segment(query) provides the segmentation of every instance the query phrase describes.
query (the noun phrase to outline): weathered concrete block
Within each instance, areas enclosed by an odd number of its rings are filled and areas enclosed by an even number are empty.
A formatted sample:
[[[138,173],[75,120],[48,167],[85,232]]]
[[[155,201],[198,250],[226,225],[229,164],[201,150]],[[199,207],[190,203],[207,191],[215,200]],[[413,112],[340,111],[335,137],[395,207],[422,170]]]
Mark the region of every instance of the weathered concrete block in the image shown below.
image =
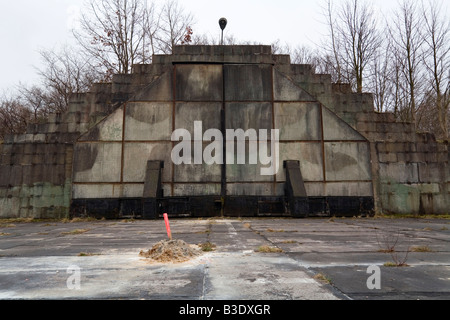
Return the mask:
[[[104,142],[104,143],[78,143],[75,148],[73,168],[74,173],[73,174],[75,182],[119,182],[121,177],[121,162],[122,144],[114,142],[109,143]]]
[[[36,165],[33,164],[31,170],[31,175],[30,180],[34,183],[39,182],[43,182],[45,177],[44,174],[44,164],[41,163]]]
[[[68,133],[80,132],[79,128],[80,124],[81,123],[71,123],[65,124],[67,123],[63,123],[59,125],[59,132],[61,133],[65,133],[70,132]]]
[[[214,102],[194,102],[192,103],[177,103],[175,109],[175,129],[184,129],[190,132],[191,140],[203,140],[203,135],[206,130],[211,129],[221,129],[221,115],[222,103]],[[201,121],[201,136],[194,135],[194,121]],[[172,130],[171,132],[170,130],[167,141],[171,139]]]
[[[306,192],[309,197],[313,197],[324,196],[326,193],[326,186],[325,188],[326,183],[322,182],[310,182],[304,181]]]
[[[33,181],[33,175],[32,170],[33,172],[34,166],[32,165],[26,165],[22,166],[22,172],[23,176],[22,179],[22,183],[25,185],[32,185],[32,184],[37,181]]]
[[[13,163],[11,161],[12,159],[11,153],[6,153],[1,155],[0,156],[0,165],[9,165]]]
[[[275,69],[273,71],[274,101],[314,101],[317,100],[308,93],[299,86]]]
[[[172,146],[171,142],[160,142],[156,143],[126,143],[124,152],[123,175],[123,182],[145,182],[145,173],[147,161],[152,160],[162,161],[166,164],[162,172],[162,182],[172,181],[172,165],[171,154]],[[119,158],[118,163],[121,162]]]
[[[376,130],[376,123],[372,122],[357,122],[356,127],[357,130],[361,132],[375,132]]]
[[[398,157],[396,153],[379,153],[378,158],[379,161],[383,163],[395,162],[399,161]],[[404,160],[403,162],[405,162]]]
[[[376,145],[376,149],[378,153],[385,153],[389,152],[387,150],[387,143],[385,142],[376,142],[375,145]]]
[[[74,184],[72,190],[72,195],[74,199],[100,199],[113,198],[114,194],[113,190],[114,186],[113,184]]]
[[[408,162],[421,163],[425,163],[426,161],[426,155],[425,153],[421,153],[413,152],[407,154],[407,160]]]
[[[9,181],[12,186],[19,186],[22,184],[23,178],[22,166],[20,165],[13,165],[11,170],[10,177]]]
[[[447,163],[448,165],[449,159],[449,153],[447,152],[439,152],[437,155],[437,161],[440,163]]]
[[[280,142],[280,164],[282,164],[285,160],[300,160],[300,169],[305,183],[309,181],[323,181],[323,174],[322,147],[321,143],[308,142],[296,143],[286,143]],[[279,170],[276,176],[277,181],[285,181],[285,174],[284,170]],[[279,166],[282,168],[282,165]]]
[[[123,133],[123,105],[117,109],[108,117],[103,119],[87,132],[81,136],[78,140],[81,141],[121,141]]]
[[[168,140],[169,142],[173,130],[172,127],[172,103],[157,102],[153,103],[127,103],[125,122],[125,141]]]
[[[13,144],[4,142],[1,145],[0,143],[1,147],[1,152],[3,155],[8,154],[10,154],[12,152],[13,148]]]
[[[373,197],[373,189],[372,182],[325,182],[325,196],[346,197]]]
[[[422,143],[420,142],[427,143],[435,143],[436,141],[436,139],[434,135],[430,133],[424,132],[426,133],[422,133],[423,132],[419,133],[415,133],[417,134],[415,135],[417,143]]]
[[[264,129],[268,130],[268,136],[270,136],[270,131],[272,128],[272,107],[270,103],[246,103],[236,102],[234,103],[227,103],[225,106],[226,112],[225,117],[226,125],[225,123],[226,129],[242,129],[245,131],[248,129],[256,129],[254,130]]]
[[[23,153],[26,154],[32,154],[36,153],[36,144],[34,143],[26,143],[24,146]]]
[[[260,163],[256,164],[240,164],[234,163],[236,164],[226,164],[226,177],[227,181],[234,182],[246,182],[244,181],[254,182],[273,181],[273,177],[269,175],[261,175],[261,168],[266,167],[261,165]]]
[[[328,143],[325,143],[325,155],[326,181],[366,180],[371,180],[371,171],[369,147],[368,143],[362,142],[361,143],[355,142],[332,142]]]
[[[316,103],[274,103],[275,121],[275,128],[280,129],[280,141],[287,140],[320,140],[322,135],[321,131],[320,114],[320,106]]]
[[[5,218],[15,218],[19,217],[19,215],[20,211],[16,209],[20,208],[20,198],[16,197],[7,197],[3,198],[0,198],[0,217]]]
[[[425,154],[425,159],[427,163],[436,163],[438,159],[438,154],[435,152],[429,152]]]
[[[345,109],[344,111],[336,112],[336,115],[350,126],[350,127],[355,128],[356,128],[356,122],[357,124],[356,117],[356,113],[352,112],[347,112]],[[333,111],[331,108],[330,111]]]
[[[4,143],[5,144],[12,144],[14,143],[15,135],[13,134],[5,134],[4,139],[3,137]]]
[[[383,211],[390,213],[394,213],[415,214],[419,213],[420,201],[420,193],[418,189],[413,185],[397,183],[391,184],[381,184],[380,195],[380,200],[382,204]]]
[[[209,165],[204,163],[202,164],[182,164],[174,166],[174,182],[220,182],[222,173],[222,165],[217,164]]]
[[[421,194],[421,202],[424,214],[448,214],[450,205],[450,196],[447,192],[447,194],[443,193],[438,193],[440,194],[431,194],[433,195],[428,194],[423,196],[423,198]]]
[[[370,112],[361,112],[356,114],[356,120],[359,122],[373,122],[375,121],[378,114],[372,111]]]
[[[166,72],[141,90],[134,95],[132,99],[134,101],[173,101],[173,81],[172,76],[173,72]]]
[[[221,65],[199,65],[188,64],[184,65],[176,65],[176,100],[181,101],[223,101],[223,74]]]
[[[8,187],[10,183],[10,177],[13,166],[9,165],[0,164],[0,187]]]
[[[12,152],[11,152],[13,156],[21,156],[24,152],[24,148],[25,144],[21,144],[15,143],[12,146]]]
[[[366,139],[359,133],[350,126],[350,125],[343,121],[328,109],[322,106],[323,128],[324,136],[324,140],[358,140],[365,141]]]
[[[420,142],[416,144],[417,146],[417,151],[420,152],[437,152],[437,143],[424,142]]]
[[[394,183],[402,184],[407,183],[416,183],[419,181],[418,172],[418,167],[417,163],[392,163],[386,164],[380,163],[379,169],[380,175],[380,179],[383,181],[388,181]]]
[[[44,154],[44,164],[54,164],[56,161],[57,154],[56,152],[54,153],[49,152]]]
[[[419,163],[418,166],[419,177],[419,181],[424,183],[428,183],[445,182],[445,179],[449,177],[448,168],[444,163]]]
[[[221,184],[216,183],[198,184],[174,183],[174,191],[173,196],[219,196],[221,193]],[[171,192],[164,192],[165,195]]]
[[[417,187],[421,194],[425,194],[432,193],[430,194],[445,193],[443,191],[440,183],[420,183],[416,184],[412,184]]]
[[[225,89],[226,87],[225,97],[226,101],[272,101],[272,83],[271,79],[272,67],[269,65],[225,65],[224,67]]]
[[[397,153],[396,155],[398,163],[399,162],[407,162],[407,154],[402,152],[403,153]]]
[[[56,159],[55,164],[60,165],[61,165],[65,164],[66,156],[66,154],[64,153],[59,153],[56,155]]]
[[[386,142],[385,144],[385,148],[387,152],[391,153],[404,152],[406,151],[406,148],[405,143],[401,142]]]
[[[65,166],[63,165],[52,165],[54,166],[50,166],[51,174],[51,178],[50,182],[53,184],[58,185],[63,185],[65,181]]]
[[[227,195],[232,196],[266,196],[273,195],[274,191],[274,185],[271,183],[227,183],[226,187],[227,189]]]
[[[58,144],[52,143],[48,143],[50,144],[45,144],[41,146],[38,146],[38,151],[39,153],[52,154],[57,154],[59,149],[59,148]]]

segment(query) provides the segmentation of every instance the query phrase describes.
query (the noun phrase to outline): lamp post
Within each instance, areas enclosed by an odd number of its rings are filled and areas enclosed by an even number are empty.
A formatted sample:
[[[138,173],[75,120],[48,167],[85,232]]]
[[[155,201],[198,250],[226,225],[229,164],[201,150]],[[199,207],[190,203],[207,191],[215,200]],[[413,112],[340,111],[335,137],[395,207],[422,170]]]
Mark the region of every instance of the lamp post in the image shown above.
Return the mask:
[[[226,18],[222,18],[219,20],[219,24],[222,31],[221,40],[221,45],[223,45],[223,32],[227,25],[227,20]]]

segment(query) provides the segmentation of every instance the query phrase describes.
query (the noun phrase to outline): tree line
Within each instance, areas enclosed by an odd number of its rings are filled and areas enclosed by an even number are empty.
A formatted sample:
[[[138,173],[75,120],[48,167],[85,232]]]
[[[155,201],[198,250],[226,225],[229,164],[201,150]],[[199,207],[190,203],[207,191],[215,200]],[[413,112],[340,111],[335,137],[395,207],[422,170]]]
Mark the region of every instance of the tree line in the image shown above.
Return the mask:
[[[292,46],[277,40],[272,43],[273,53],[291,54],[292,63],[312,65],[316,73],[330,74],[334,83],[349,83],[355,92],[373,92],[375,112],[393,112],[398,120],[415,123],[417,131],[426,131],[434,133],[438,139],[449,139],[450,72],[450,19],[446,14],[444,0],[399,0],[395,11],[385,16],[380,15],[370,0],[346,0],[340,1],[322,0],[322,21],[327,25],[328,35],[313,48],[303,45]],[[67,109],[71,94],[87,91],[93,82],[109,82],[113,74],[128,74],[134,64],[151,63],[153,54],[171,54],[173,46],[181,44],[219,44],[221,39],[195,33],[195,15],[186,10],[177,0],[167,0],[158,7],[156,1],[138,0],[90,0],[84,8],[77,27],[73,32],[77,43],[76,47],[64,47],[58,51],[45,50],[41,52],[43,66],[38,72],[42,82],[31,86],[19,85],[16,94],[3,94],[0,98],[0,141],[5,134],[24,132],[28,123],[44,121],[50,113],[63,112]],[[225,45],[244,44],[257,44],[251,41],[239,40],[233,35],[227,35],[224,40]]]

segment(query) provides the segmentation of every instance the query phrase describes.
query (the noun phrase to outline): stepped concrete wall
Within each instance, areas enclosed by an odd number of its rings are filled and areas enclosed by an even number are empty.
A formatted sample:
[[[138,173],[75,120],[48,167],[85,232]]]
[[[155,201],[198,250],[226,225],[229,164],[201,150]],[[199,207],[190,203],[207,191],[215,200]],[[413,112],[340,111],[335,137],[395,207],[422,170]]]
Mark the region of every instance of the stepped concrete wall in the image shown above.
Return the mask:
[[[97,84],[87,93],[74,95],[66,113],[52,115],[46,123],[29,125],[25,134],[7,136],[0,146],[0,217],[63,217],[72,214],[88,214],[92,210],[113,217],[124,216],[130,212],[143,215],[142,201],[149,161],[163,162],[160,180],[163,199],[157,204],[190,215],[216,215],[234,212],[238,215],[291,215],[286,201],[286,170],[283,166],[284,161],[299,161],[299,167],[306,193],[310,199],[309,210],[319,215],[343,214],[348,205],[388,213],[432,214],[448,213],[450,188],[448,162],[448,142],[438,142],[429,134],[416,132],[410,123],[396,122],[392,113],[374,113],[372,95],[352,93],[349,85],[333,84],[329,75],[315,74],[309,65],[292,65],[288,55],[273,55],[269,46],[176,46],[172,55],[155,55],[151,65],[134,65],[132,74],[114,76],[111,83]],[[261,164],[227,165],[188,164],[173,165],[170,152],[176,144],[170,137],[175,129],[184,128],[194,135],[193,121],[202,121],[205,129],[279,129],[280,170],[273,176],[260,176]]]

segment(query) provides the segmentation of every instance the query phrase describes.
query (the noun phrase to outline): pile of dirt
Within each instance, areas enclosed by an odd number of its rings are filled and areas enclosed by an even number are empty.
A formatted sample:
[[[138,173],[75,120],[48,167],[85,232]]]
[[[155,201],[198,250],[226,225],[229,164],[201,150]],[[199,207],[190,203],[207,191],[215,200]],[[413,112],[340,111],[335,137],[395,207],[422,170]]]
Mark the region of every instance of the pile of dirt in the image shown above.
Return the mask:
[[[152,259],[159,262],[183,262],[195,257],[202,253],[201,249],[195,245],[188,245],[185,241],[181,240],[162,240],[154,245],[150,250],[146,251],[142,251],[138,254],[143,257]]]

